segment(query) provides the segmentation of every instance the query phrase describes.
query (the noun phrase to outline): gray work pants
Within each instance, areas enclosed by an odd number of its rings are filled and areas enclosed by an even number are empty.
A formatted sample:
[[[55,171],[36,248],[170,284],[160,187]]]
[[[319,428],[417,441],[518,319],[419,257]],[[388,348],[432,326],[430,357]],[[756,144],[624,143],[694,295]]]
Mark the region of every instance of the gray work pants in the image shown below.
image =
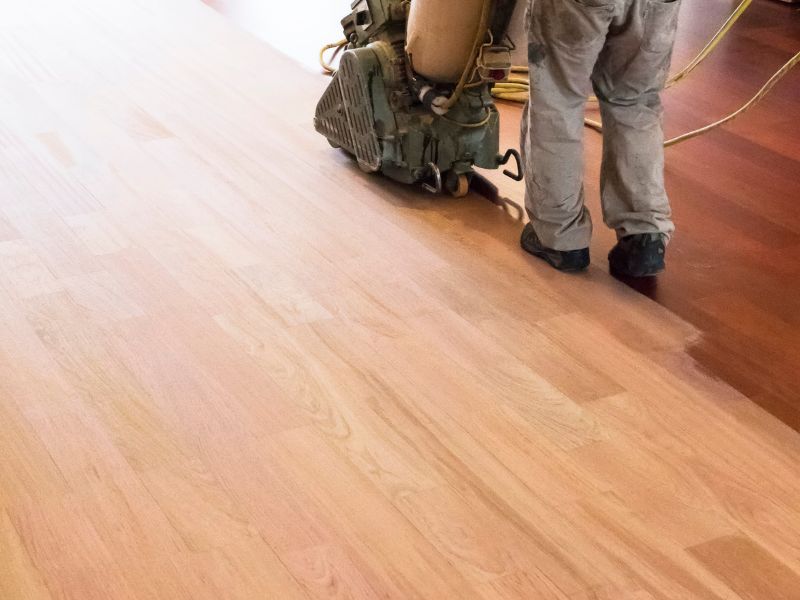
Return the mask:
[[[544,245],[557,250],[571,250],[588,247],[593,223],[584,203],[583,168],[583,118],[590,80],[599,101],[604,128],[601,193],[604,221],[622,237],[630,234],[659,232],[669,236],[674,230],[669,202],[664,187],[664,162],[661,93],[668,75],[681,0],[528,0],[529,53],[531,98],[523,114],[521,145],[526,168],[526,208],[536,233]]]

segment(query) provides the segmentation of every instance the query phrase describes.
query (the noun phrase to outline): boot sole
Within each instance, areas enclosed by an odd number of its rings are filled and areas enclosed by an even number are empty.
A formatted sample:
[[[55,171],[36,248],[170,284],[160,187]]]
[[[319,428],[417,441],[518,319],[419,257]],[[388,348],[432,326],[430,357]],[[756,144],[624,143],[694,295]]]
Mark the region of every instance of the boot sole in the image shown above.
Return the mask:
[[[615,268],[611,266],[609,270],[611,275],[621,277],[634,278],[639,279],[656,277],[666,271],[666,267],[662,267],[657,270],[641,272],[629,272]]]
[[[548,253],[530,248],[523,243],[521,243],[521,248],[527,253],[545,262],[553,268],[564,273],[579,273],[587,270],[590,265],[590,263],[580,266],[566,266],[560,265],[551,259]]]

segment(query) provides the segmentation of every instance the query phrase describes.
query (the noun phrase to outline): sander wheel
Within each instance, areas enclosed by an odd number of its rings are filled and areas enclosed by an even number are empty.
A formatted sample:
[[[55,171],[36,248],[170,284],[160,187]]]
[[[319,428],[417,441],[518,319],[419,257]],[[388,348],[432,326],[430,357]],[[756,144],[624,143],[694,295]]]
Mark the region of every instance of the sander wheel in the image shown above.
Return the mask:
[[[462,173],[455,173],[454,171],[450,171],[446,176],[445,181],[445,186],[447,190],[453,197],[460,198],[466,196],[469,191],[470,181],[468,174]]]

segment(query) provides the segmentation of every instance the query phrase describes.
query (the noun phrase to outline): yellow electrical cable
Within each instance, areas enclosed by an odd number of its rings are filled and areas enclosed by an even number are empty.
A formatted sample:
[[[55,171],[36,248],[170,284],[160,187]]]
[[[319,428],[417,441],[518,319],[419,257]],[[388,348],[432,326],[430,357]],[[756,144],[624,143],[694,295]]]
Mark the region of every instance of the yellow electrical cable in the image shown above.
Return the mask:
[[[495,99],[508,101],[515,103],[520,103],[524,104],[527,99],[527,92],[504,92],[494,95]]]
[[[792,69],[800,63],[800,52],[798,52],[778,71],[769,80],[754,97],[739,109],[726,117],[706,126],[690,132],[681,135],[669,140],[665,143],[665,147],[669,147],[683,142],[708,132],[721,126],[733,120],[746,112],[761,101],[781,79],[785,77]]]
[[[791,71],[796,66],[800,63],[800,52],[798,52],[762,86],[758,93],[739,109],[725,117],[715,122],[701,128],[686,133],[671,139],[665,142],[665,147],[670,147],[683,142],[694,138],[720,127],[732,121],[746,112],[761,101],[774,87],[777,83]],[[585,125],[590,128],[598,132],[603,133],[603,128],[602,123],[589,119],[585,119]]]
[[[670,77],[666,83],[665,88],[669,88],[676,84],[686,77],[708,58],[727,35],[736,23],[751,5],[754,0],[743,0],[732,14],[728,17],[722,26],[715,34],[702,50],[682,69]],[[502,98],[505,94],[505,87],[504,83],[495,84],[495,89],[497,93],[496,97]],[[520,73],[528,73],[529,69],[525,66],[513,66],[511,72]],[[589,96],[589,102],[597,102],[596,96]],[[523,103],[527,98],[521,100]]]
[[[456,125],[465,128],[478,128],[482,127],[488,123],[492,117],[492,111],[487,109],[485,118],[478,122],[466,123],[460,122],[448,117],[445,115],[440,115],[439,118]]]
[[[475,64],[478,54],[486,36],[491,15],[492,0],[484,0],[478,28],[476,34],[476,38],[467,65],[458,82],[454,91],[441,106],[440,108],[447,110],[454,106],[467,86],[475,70]],[[348,42],[347,40],[341,40],[340,42],[324,45],[320,51],[319,60],[321,65],[326,74],[333,75],[336,70],[330,63],[325,60],[324,55],[327,50],[336,49],[331,59],[332,62],[336,56]]]
[[[584,125],[588,128],[593,130],[599,133],[603,133],[603,127],[602,123],[589,118],[584,118]]]
[[[776,84],[800,63],[800,51],[768,80],[755,96],[733,113],[711,124],[671,139],[665,142],[665,147],[670,147],[711,131],[728,123],[745,113],[766,97]],[[754,0],[743,0],[696,57],[682,69],[668,79],[665,88],[670,88],[686,77],[708,58],[730,31],[735,24],[750,6]],[[529,82],[527,78],[512,75],[505,81],[493,85],[492,94],[494,98],[513,102],[524,103],[529,99]],[[347,44],[347,39],[336,43],[325,45],[320,52],[320,64],[326,73],[332,75],[336,70],[331,63]],[[488,23],[490,0],[485,0],[478,35],[469,64],[474,62],[481,45]],[[445,106],[449,108],[456,102],[465,88],[474,69],[467,68]],[[587,127],[601,133],[603,129],[602,123],[586,118],[584,122]],[[512,66],[510,73],[527,74],[530,70],[525,66]],[[324,54],[331,49],[335,49],[330,62],[325,61]],[[597,101],[597,97],[591,96],[589,101]],[[479,124],[464,124],[475,126]]]
[[[320,49],[319,58],[320,64],[324,72],[328,75],[332,75],[336,72],[336,68],[332,64],[336,57],[348,43],[348,40],[344,39],[335,43],[327,44]],[[325,61],[325,53],[333,48],[335,50],[331,57],[330,61]]]
[[[466,67],[454,91],[451,95],[439,108],[447,110],[453,107],[460,97],[472,76],[475,70],[475,65],[480,49],[483,44],[489,24],[491,13],[492,0],[484,0],[479,26],[476,35],[476,39]]]
[[[688,65],[669,79],[666,84],[666,88],[671,87],[687,76],[703,62],[716,48],[719,44],[727,35],[734,25],[750,6],[754,0],[743,0],[734,12],[730,16],[723,25],[702,50]]]

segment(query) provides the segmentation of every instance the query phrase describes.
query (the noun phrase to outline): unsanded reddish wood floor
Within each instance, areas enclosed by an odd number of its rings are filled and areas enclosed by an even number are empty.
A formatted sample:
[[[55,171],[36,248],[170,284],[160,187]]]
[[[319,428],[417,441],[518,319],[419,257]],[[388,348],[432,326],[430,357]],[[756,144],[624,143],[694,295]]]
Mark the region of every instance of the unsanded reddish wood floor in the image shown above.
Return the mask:
[[[800,226],[800,68],[783,80],[765,102],[732,124],[705,137],[668,151],[668,181],[680,230],[672,250],[670,271],[651,288],[643,287],[642,291],[700,328],[704,334],[690,352],[699,363],[797,430],[800,424]],[[667,94],[667,130],[674,134],[712,121],[742,105],[800,46],[800,12],[780,2],[757,1],[716,55],[683,86]],[[710,31],[714,23],[702,9],[692,14]]]

